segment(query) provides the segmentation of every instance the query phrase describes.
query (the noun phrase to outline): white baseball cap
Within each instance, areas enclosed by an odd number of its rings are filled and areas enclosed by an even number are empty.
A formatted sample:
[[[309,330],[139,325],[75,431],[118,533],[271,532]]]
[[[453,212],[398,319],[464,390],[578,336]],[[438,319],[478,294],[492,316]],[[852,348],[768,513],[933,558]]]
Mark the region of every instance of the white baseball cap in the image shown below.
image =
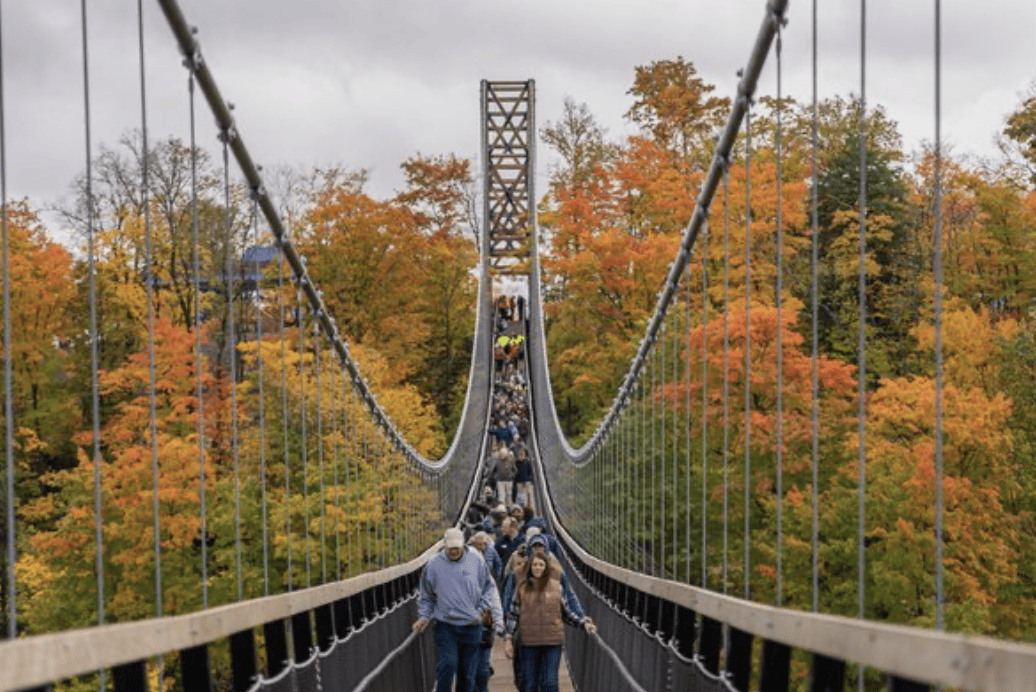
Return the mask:
[[[446,548],[460,548],[464,546],[464,539],[463,532],[457,528],[448,528],[444,534],[444,543]]]

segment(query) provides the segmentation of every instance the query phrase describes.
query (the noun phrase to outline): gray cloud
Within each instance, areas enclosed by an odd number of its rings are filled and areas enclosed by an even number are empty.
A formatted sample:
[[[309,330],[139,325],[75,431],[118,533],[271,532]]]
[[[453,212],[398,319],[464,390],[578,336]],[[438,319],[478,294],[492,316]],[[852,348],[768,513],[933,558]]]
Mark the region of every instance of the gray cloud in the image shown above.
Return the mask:
[[[479,146],[479,80],[536,78],[539,124],[559,118],[564,95],[586,102],[614,138],[630,131],[623,119],[635,66],[683,54],[723,96],[734,92],[736,70],[745,62],[763,16],[764,0],[650,0],[643,2],[608,0],[530,0],[518,4],[477,0],[305,0],[296,4],[266,0],[182,0],[183,13],[198,29],[203,52],[227,99],[234,102],[240,130],[258,162],[308,166],[335,163],[372,169],[371,193],[387,196],[402,183],[398,163],[417,153],[475,156]],[[85,166],[80,6],[63,0],[3,4],[3,49],[9,195],[47,204],[66,192],[72,177]],[[944,136],[960,150],[989,155],[993,136],[1036,74],[1036,6],[1025,0],[943,3]],[[901,126],[908,148],[933,135],[933,3],[868,2],[868,101],[883,104]],[[120,134],[141,125],[136,8],[130,0],[92,0],[88,3],[93,144],[114,144]],[[157,3],[145,0],[148,125],[153,137],[187,136],[186,73]],[[859,92],[859,2],[826,0],[819,4],[820,94]],[[811,3],[792,1],[784,37],[785,92],[807,102],[811,92]],[[199,143],[215,151],[217,144],[211,118],[199,103]],[[775,76],[771,59],[760,85],[760,93],[774,93]],[[551,155],[541,148],[539,176],[545,176]]]

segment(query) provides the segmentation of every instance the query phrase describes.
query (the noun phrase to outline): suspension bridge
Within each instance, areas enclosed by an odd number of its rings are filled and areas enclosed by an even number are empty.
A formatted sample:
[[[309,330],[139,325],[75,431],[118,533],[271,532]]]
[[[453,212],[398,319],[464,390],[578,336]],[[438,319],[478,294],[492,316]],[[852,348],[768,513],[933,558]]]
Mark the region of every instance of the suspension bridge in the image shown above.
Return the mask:
[[[551,381],[535,188],[535,84],[531,81],[485,81],[482,85],[482,215],[474,337],[462,414],[448,452],[436,460],[414,447],[381,405],[338,322],[297,247],[177,0],[157,0],[184,58],[193,152],[196,109],[214,116],[222,145],[224,208],[205,202],[196,176],[185,188],[189,194],[186,312],[194,322],[192,341],[174,343],[161,328],[154,295],[177,281],[151,253],[148,156],[139,168],[147,257],[139,258],[146,295],[138,316],[148,327],[141,370],[126,387],[136,392],[135,454],[123,454],[108,434],[104,343],[114,338],[99,308],[95,245],[99,215],[91,187],[90,95],[85,1],[83,15],[86,174],[82,191],[88,270],[80,279],[89,300],[87,435],[82,437],[74,527],[60,536],[84,562],[73,590],[97,594],[86,626],[39,634],[20,629],[33,576],[15,568],[34,549],[15,499],[26,441],[16,421],[11,315],[18,248],[10,243],[3,122],[0,112],[4,268],[6,640],[0,643],[0,690],[74,689],[157,690],[431,690],[435,682],[435,644],[431,633],[413,633],[420,573],[444,527],[464,521],[484,485],[495,391],[493,278],[508,273],[528,277],[528,311],[519,322],[529,346],[524,355],[537,505],[562,547],[564,568],[599,632],[566,634],[566,673],[578,690],[765,690],[921,689],[1028,690],[1036,680],[1036,645],[948,631],[945,623],[942,416],[940,190],[936,173],[933,312],[937,362],[930,573],[927,628],[866,619],[867,577],[885,558],[867,551],[866,175],[859,188],[858,467],[848,494],[856,496],[849,552],[857,556],[850,595],[859,612],[823,612],[826,561],[820,555],[820,510],[787,500],[781,328],[776,331],[776,423],[753,431],[751,384],[744,387],[744,420],[732,426],[731,360],[740,356],[744,382],[754,383],[750,358],[752,219],[746,212],[745,247],[730,247],[729,171],[741,145],[749,165],[753,100],[764,63],[779,59],[787,0],[769,0],[752,43],[746,33],[746,62],[681,239],[638,347],[606,413],[584,444],[574,448],[562,429]],[[225,229],[225,264],[205,286],[229,302],[219,348],[204,341],[199,229],[208,222]],[[251,244],[261,246],[260,227],[272,240],[277,271],[234,264],[230,235],[231,157],[249,198]],[[744,253],[745,302],[711,301],[695,265],[722,236],[727,278],[731,257]],[[816,430],[824,417],[813,324],[812,389],[806,396],[813,442],[805,476],[814,490],[823,482]],[[129,564],[113,563],[115,516],[146,516],[147,535]],[[116,582],[136,578],[154,589],[154,603],[137,603],[138,618],[111,617]],[[155,418],[179,380],[187,401],[175,425],[190,445],[178,445],[170,423]],[[784,320],[780,173],[775,228],[776,316]],[[202,376],[205,358],[227,363],[229,391],[220,392]],[[789,597],[783,582],[789,571],[810,572],[808,596]],[[187,486],[197,515],[184,531],[173,492]],[[753,513],[768,513],[776,527],[761,556]],[[764,562],[773,569],[772,589],[755,594],[751,574]],[[190,350],[181,370],[167,369],[156,355],[177,347]],[[260,409],[238,415],[247,368]],[[722,440],[709,440],[713,401],[722,402]],[[774,440],[765,462],[753,458],[752,434]],[[816,199],[813,203],[813,317],[816,321]],[[197,605],[177,608],[169,594],[188,588]],[[111,482],[119,467],[134,469],[134,478],[120,480],[128,503]],[[236,356],[244,333],[259,342],[270,344]],[[741,319],[741,349],[731,349],[730,321]],[[148,152],[147,109],[142,107],[142,151]],[[767,484],[747,481],[762,462]],[[297,343],[285,343],[288,323],[297,325]],[[745,176],[746,209],[752,209],[752,186]],[[778,114],[776,165],[782,162]]]

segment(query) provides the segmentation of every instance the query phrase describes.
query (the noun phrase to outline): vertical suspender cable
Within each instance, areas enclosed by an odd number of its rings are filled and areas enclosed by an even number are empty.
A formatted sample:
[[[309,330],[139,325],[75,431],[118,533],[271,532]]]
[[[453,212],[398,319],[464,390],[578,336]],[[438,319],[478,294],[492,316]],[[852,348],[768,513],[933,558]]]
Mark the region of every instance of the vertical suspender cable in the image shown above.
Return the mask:
[[[194,63],[195,55],[187,58],[190,68],[188,82],[190,121],[191,183],[192,262],[194,278],[194,309],[197,435],[198,439],[200,541],[201,557],[202,607],[208,609],[208,597],[207,546],[208,541],[207,526],[205,456],[205,429],[204,386],[203,381],[204,365],[201,322],[201,269],[199,243],[197,155],[194,91],[195,90]]]
[[[372,447],[370,451],[374,481],[374,495],[376,503],[375,508],[374,541],[377,569],[384,567],[384,563],[387,541],[387,530],[385,510],[386,494],[381,482],[380,474],[385,452],[384,442],[385,438],[381,421],[374,417],[372,412]],[[372,394],[372,400],[376,397]]]
[[[638,500],[636,510],[635,530],[643,535],[637,546],[640,559],[640,571],[647,573],[647,553],[645,547],[646,541],[644,528],[647,522],[648,512],[646,483],[647,475],[647,439],[646,435],[647,415],[647,402],[646,393],[648,376],[648,366],[646,364],[638,383],[640,403],[637,430],[636,429],[639,462],[635,479]]]
[[[351,430],[350,443],[347,447],[347,455],[351,452],[352,445],[351,441],[352,435],[356,433],[357,416],[363,415],[357,411],[357,391],[354,383],[350,385],[351,393],[351,400],[349,421]],[[361,558],[363,547],[360,543],[360,537],[358,533],[359,523],[358,519],[354,522],[357,528],[355,549],[351,545],[354,531],[350,530],[349,534],[350,550],[349,554],[348,571],[349,577],[354,576],[352,558],[353,550],[359,551]],[[360,459],[357,459],[356,467],[355,510],[355,516],[359,517],[361,513],[360,508],[362,468]],[[352,474],[350,457],[347,456],[347,478]],[[359,561],[358,568],[363,564]]]
[[[619,490],[620,512],[619,516],[620,520],[619,528],[620,546],[618,564],[627,568],[631,565],[624,559],[629,553],[627,547],[622,545],[624,538],[628,538],[630,534],[630,485],[629,481],[632,455],[630,451],[629,401],[628,398],[621,413],[620,454],[620,486]]]
[[[606,441],[603,441],[595,456],[595,463],[590,466],[590,470],[592,485],[592,494],[593,500],[591,506],[593,521],[593,526],[603,528],[604,514],[600,505],[603,500],[601,489],[601,468],[606,462],[607,452]],[[604,543],[602,533],[605,532],[599,529],[594,532],[594,551],[599,556],[603,556],[602,552]]]
[[[634,528],[635,494],[634,475],[636,467],[637,453],[635,446],[635,427],[636,415],[635,403],[632,390],[625,411],[625,470],[624,474],[625,478],[624,496],[625,510],[624,534],[629,542],[629,549],[623,552],[627,555],[624,566],[633,570],[635,565],[633,561],[634,555],[634,545],[633,534]]]
[[[672,347],[673,369],[672,387],[674,392],[673,405],[673,441],[672,464],[672,490],[673,498],[671,515],[672,519],[672,577],[675,581],[678,577],[678,561],[677,522],[680,504],[678,500],[678,469],[679,463],[678,449],[679,421],[677,401],[679,364],[679,323],[677,311],[673,310],[673,343]],[[689,497],[684,500],[684,506],[689,505]]]
[[[314,319],[314,342],[316,385],[316,409],[317,443],[319,477],[320,539],[321,569],[322,584],[327,582],[326,540],[325,523],[325,492],[323,442],[322,381],[322,335],[319,325],[319,321]]]
[[[234,253],[231,209],[230,204],[229,157],[229,142],[233,134],[229,129],[221,133],[223,147],[225,223],[225,283],[227,294],[227,356],[229,363],[231,398],[230,417],[235,486],[235,560],[237,600],[243,600],[243,581],[240,504],[240,460],[237,395],[237,339],[236,335],[233,297],[235,289],[236,272],[234,265]]]
[[[594,526],[600,526],[603,518],[601,511],[601,466],[604,462],[604,456],[605,452],[603,446],[594,455],[594,462],[589,467],[589,483],[591,483],[591,514]],[[600,555],[602,543],[600,530],[594,530],[594,552]]]
[[[640,556],[638,550],[638,533],[641,529],[643,523],[640,513],[642,499],[640,477],[641,479],[641,465],[643,461],[640,424],[642,416],[642,404],[640,398],[641,381],[639,377],[633,384],[632,396],[634,405],[631,411],[631,437],[630,444],[632,461],[633,465],[630,470],[630,518],[629,525],[631,545],[631,557],[630,568],[635,570],[640,567]]]
[[[655,433],[655,429],[658,418],[656,407],[657,375],[658,366],[656,364],[657,358],[660,351],[657,339],[653,345],[651,364],[651,381],[649,393],[651,405],[650,430],[650,441],[652,448],[651,452],[650,503],[649,537],[651,548],[651,565],[650,572],[651,576],[657,576],[657,565],[658,561],[656,533],[658,475],[656,465],[658,457],[658,452],[657,448],[658,438]]]
[[[861,88],[859,122],[859,148],[860,154],[859,177],[859,268],[858,291],[859,310],[858,321],[858,410],[858,469],[859,473],[858,496],[858,616],[862,621],[865,614],[865,521],[866,476],[865,472],[866,372],[866,343],[865,328],[867,312],[866,307],[866,213],[867,192],[866,118],[866,0],[861,0],[860,39],[860,52]],[[864,687],[863,670],[861,666],[858,676],[858,689],[862,692]]]
[[[812,612],[819,612],[819,562],[818,558],[819,524],[818,418],[819,400],[818,375],[818,215],[818,169],[817,165],[818,147],[817,56],[817,0],[813,0],[812,13],[812,111],[811,156],[812,161],[811,208],[812,231],[811,236],[811,326],[812,330],[811,363],[812,388],[811,403],[811,443],[812,493]]]
[[[293,577],[290,478],[290,453],[288,391],[286,374],[287,370],[287,353],[285,327],[286,323],[286,308],[284,290],[284,278],[283,274],[284,258],[282,242],[278,237],[278,285],[281,357],[281,377],[282,429],[284,453],[284,506],[286,535],[288,592],[293,590]]]
[[[299,378],[301,438],[302,495],[304,523],[303,528],[306,584],[307,588],[311,586],[310,517],[309,511],[308,462],[307,389],[305,366],[305,302],[302,296],[302,284],[299,280],[296,295],[296,303],[298,315],[299,353]]]
[[[400,545],[401,549],[401,561],[413,556],[414,552],[412,546],[416,526],[413,520],[413,513],[412,509],[415,501],[414,491],[417,486],[418,475],[417,470],[406,466],[406,475],[407,485],[404,492],[400,494],[401,504],[404,519]],[[406,461],[405,450],[400,449],[396,451],[400,455],[402,463]]]
[[[615,551],[613,563],[623,567],[622,558],[624,552],[622,542],[625,535],[626,509],[626,501],[625,475],[628,458],[626,446],[625,408],[619,408],[616,433],[617,437],[616,462],[614,469],[614,491],[616,520],[615,525]]]
[[[723,527],[722,554],[722,590],[725,595],[728,590],[729,521],[729,453],[730,431],[730,352],[729,325],[730,309],[729,294],[730,272],[730,221],[729,188],[729,165],[724,170],[723,184],[724,192],[724,266],[723,363],[723,428],[724,432],[723,443],[723,502],[722,523]],[[705,529],[705,517],[703,512],[703,532]],[[705,489],[703,484],[703,494]]]
[[[370,509],[367,513],[367,519],[364,523],[366,538],[366,555],[363,563],[364,567],[364,571],[367,571],[367,565],[373,556],[372,541],[371,535],[373,511]],[[368,422],[365,409],[361,408],[361,415],[363,419],[363,431],[362,462],[368,466],[371,461],[368,444]],[[374,475],[367,471],[368,478]],[[375,486],[378,479],[373,478]]]
[[[269,595],[269,543],[266,465],[266,432],[264,384],[265,378],[262,355],[263,337],[262,325],[263,279],[258,253],[256,252],[254,270],[255,294],[253,305],[256,312],[256,361],[258,385],[259,426],[259,448],[260,460],[259,477],[261,493],[261,513],[263,564],[263,595]],[[259,213],[258,207],[259,191],[253,190],[252,199],[252,218],[256,251],[261,247],[258,219]]]
[[[9,221],[6,188],[6,145],[3,59],[2,52],[2,8],[0,8],[0,232],[2,232],[3,314],[4,383],[5,459],[6,490],[7,596],[7,638],[14,640],[17,635],[17,605],[15,571],[16,558],[15,523],[15,468],[13,454],[13,437],[14,433],[13,418],[11,348],[9,236]]]
[[[93,440],[92,452],[94,477],[95,560],[97,594],[97,625],[105,624],[105,579],[103,541],[102,472],[98,370],[98,338],[95,260],[96,256],[94,218],[95,211],[92,184],[92,163],[88,37],[86,0],[82,0],[81,6],[84,106],[85,160],[86,164],[85,183],[88,253],[89,317],[91,368],[91,405]],[[105,670],[100,672],[100,690],[105,686]]]
[[[340,370],[343,366],[341,362],[336,360],[331,369],[331,381],[330,388],[332,399],[332,410],[331,414],[333,447],[333,462],[334,466],[333,477],[333,487],[335,550],[334,554],[335,576],[337,581],[341,581],[341,559],[339,525],[339,445],[338,422],[338,411],[339,391],[337,385],[336,365]],[[345,373],[341,372],[343,379]]]
[[[344,497],[346,518],[351,515],[349,511],[351,499],[350,487],[351,465],[351,457],[350,453],[351,439],[349,393],[347,373],[343,362],[341,376],[343,447],[345,465],[344,474],[345,480]],[[346,574],[346,578],[351,577],[352,532],[348,522],[345,526]]]
[[[637,518],[636,524],[637,530],[642,531],[648,514],[645,504],[647,500],[646,484],[647,472],[647,447],[646,443],[647,405],[645,392],[648,375],[642,373],[638,381],[638,387],[640,395],[640,423],[638,427],[638,444],[639,450],[638,457],[640,461],[638,465],[636,482],[639,487],[637,495],[638,499],[636,510]],[[643,539],[637,547],[640,554],[640,572],[647,573],[647,553],[645,549]]]
[[[708,224],[703,225],[704,234],[702,259],[703,279],[703,298],[701,354],[702,360],[702,447],[701,470],[702,488],[701,519],[702,527],[700,588],[706,588],[707,551],[707,517],[708,513],[707,494],[708,450],[708,332],[707,328],[708,310]],[[690,439],[690,363],[691,341],[690,306],[690,281],[688,281],[688,326],[687,330],[688,372],[688,406],[687,427],[688,443]],[[688,445],[688,463],[687,486],[688,503],[690,496],[690,450]],[[688,583],[691,583],[690,548],[688,546]],[[688,542],[691,534],[691,518],[688,510],[687,524]],[[688,264],[688,277],[691,268]]]
[[[604,538],[604,547],[606,551],[603,555],[606,561],[613,562],[615,533],[614,524],[615,510],[611,505],[615,500],[613,487],[612,492],[608,492],[610,477],[615,461],[616,453],[614,432],[612,430],[604,442],[605,448],[604,458],[605,462],[601,470],[601,485],[602,501],[601,514],[607,528],[607,534]]]
[[[665,578],[666,552],[665,530],[666,520],[666,489],[665,485],[666,471],[666,392],[665,388],[666,352],[666,319],[663,315],[660,333],[659,362],[659,397],[660,419],[659,445],[660,455],[660,473],[658,479],[660,502],[658,534],[660,570],[658,574],[661,578]]]
[[[154,324],[155,317],[154,302],[154,279],[152,271],[152,255],[149,176],[149,160],[150,156],[148,139],[144,50],[144,32],[142,0],[138,0],[138,21],[141,107],[142,129],[142,177],[141,196],[144,213],[146,257],[146,287],[148,307],[150,440],[151,448],[153,484],[153,538],[154,544],[156,604],[156,617],[163,616],[162,597],[159,486],[159,468],[156,417],[157,418],[155,392],[156,386]]]
[[[627,557],[622,564],[632,570],[635,566],[633,561],[634,555],[635,499],[635,475],[637,459],[637,451],[635,445],[636,404],[635,395],[636,380],[632,384],[624,413],[625,422],[624,441],[624,481],[623,498],[625,507],[623,529],[629,547],[624,553]]]
[[[745,398],[745,424],[744,510],[744,596],[747,600],[750,596],[750,530],[751,422],[751,256],[752,243],[751,226],[752,221],[750,172],[751,160],[751,97],[746,93],[745,136],[745,192],[746,196],[745,225],[746,229],[745,248],[745,368],[744,378]]]
[[[381,484],[380,468],[381,464],[381,457],[384,453],[384,437],[379,422],[374,420],[374,439],[378,448],[372,453],[374,476],[374,498],[377,503],[377,512],[376,517],[378,521],[374,525],[374,548],[378,557],[377,566],[379,570],[384,566],[385,514],[383,511],[385,499]]]
[[[606,439],[602,444],[600,455],[599,463],[595,471],[596,481],[596,496],[595,509],[597,516],[597,526],[606,527],[606,514],[604,510],[604,504],[607,500],[604,490],[604,472],[609,460],[609,449]],[[605,536],[601,536],[600,541],[599,554],[603,556],[606,545]],[[600,533],[606,533],[606,529]]]
[[[402,562],[403,556],[404,539],[408,526],[405,502],[406,493],[406,484],[410,477],[409,469],[401,465],[402,472],[396,490],[393,515],[394,519],[394,532],[396,553],[394,563],[398,564]],[[390,448],[394,456],[400,452],[390,441]]]
[[[943,556],[943,397],[943,337],[942,330],[943,306],[942,301],[943,279],[942,232],[942,162],[941,139],[941,0],[935,0],[935,153],[934,184],[934,254],[935,294],[934,299],[936,380],[935,441],[935,562],[936,610],[936,629],[940,631],[944,629]]]
[[[686,391],[685,443],[686,447],[685,486],[686,507],[685,512],[685,541],[686,553],[685,560],[686,580],[688,584],[692,583],[691,546],[692,533],[691,514],[691,362],[691,268],[688,262],[686,276],[686,350],[685,369]],[[708,391],[707,374],[707,361],[703,360],[703,375],[702,388],[703,402],[702,425],[702,473],[704,473],[706,462],[707,436],[707,419],[704,409]],[[707,302],[707,277],[704,273],[707,269],[708,247],[708,228],[706,223],[703,227],[703,250],[702,254],[703,282],[703,300]],[[703,348],[707,336],[707,328],[703,322]],[[707,317],[707,305],[703,303],[703,321]],[[703,515],[705,510],[704,504],[701,509]],[[702,352],[704,360],[705,348]]]
[[[647,510],[644,503],[647,499],[647,493],[645,489],[647,477],[647,445],[644,441],[647,423],[647,404],[644,393],[647,375],[642,373],[637,380],[637,387],[640,393],[640,423],[637,427],[637,446],[638,450],[637,457],[640,462],[637,466],[637,477],[634,482],[639,481],[637,491],[637,515],[636,528],[642,531],[647,517]],[[644,543],[642,539],[637,547],[640,554],[640,572],[647,573],[647,552],[644,548]]]
[[[596,523],[602,530],[598,531],[599,534],[606,534],[600,536],[600,545],[598,554],[607,561],[607,556],[604,552],[607,548],[607,530],[606,520],[609,516],[603,505],[607,500],[604,490],[604,472],[610,461],[611,452],[610,445],[610,436],[602,439],[599,455],[599,464],[595,471],[596,483],[596,492],[597,502],[595,503]]]
[[[629,470],[630,472],[631,455],[629,445],[629,399],[627,399],[620,413],[620,465],[618,469],[619,475],[619,523],[618,528],[619,534],[617,564],[624,567],[630,567],[624,559],[630,552],[623,544],[629,535],[630,516],[629,518],[630,505]]]
[[[621,420],[617,415],[610,433],[610,458],[607,468],[605,485],[607,493],[608,506],[605,511],[609,519],[610,541],[608,562],[615,564],[619,553],[619,521],[621,485],[619,481],[619,471],[621,467]]]
[[[604,453],[604,449],[600,448],[596,453],[596,463],[590,464],[588,468],[590,487],[590,495],[589,512],[592,522],[592,526],[597,527],[601,525],[602,515],[600,508],[601,499],[600,484],[600,469],[603,462]],[[600,538],[600,531],[595,530],[593,533],[593,540],[594,552],[599,556],[601,543]]]
[[[777,574],[776,593],[776,605],[781,607],[783,583],[782,577],[783,557],[783,427],[784,410],[783,391],[783,302],[782,298],[783,286],[783,245],[784,237],[782,213],[783,198],[782,193],[783,156],[782,127],[782,41],[781,22],[778,20],[776,42],[777,103],[776,124],[776,151],[777,177],[776,181],[777,203],[776,219],[777,231],[777,276],[776,291],[777,325],[776,347],[777,351],[777,419],[776,442],[776,525],[776,570]]]

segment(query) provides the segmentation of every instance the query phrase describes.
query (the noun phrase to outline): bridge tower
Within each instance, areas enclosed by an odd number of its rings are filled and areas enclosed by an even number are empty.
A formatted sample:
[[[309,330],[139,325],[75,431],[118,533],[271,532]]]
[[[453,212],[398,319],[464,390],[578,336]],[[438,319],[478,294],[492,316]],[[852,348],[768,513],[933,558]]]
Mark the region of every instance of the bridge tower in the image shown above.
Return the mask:
[[[484,224],[483,239],[488,251],[489,270],[493,276],[506,275],[526,276],[530,273],[534,239],[535,214],[533,180],[535,153],[534,80],[520,81],[483,81],[481,85],[484,193]]]

